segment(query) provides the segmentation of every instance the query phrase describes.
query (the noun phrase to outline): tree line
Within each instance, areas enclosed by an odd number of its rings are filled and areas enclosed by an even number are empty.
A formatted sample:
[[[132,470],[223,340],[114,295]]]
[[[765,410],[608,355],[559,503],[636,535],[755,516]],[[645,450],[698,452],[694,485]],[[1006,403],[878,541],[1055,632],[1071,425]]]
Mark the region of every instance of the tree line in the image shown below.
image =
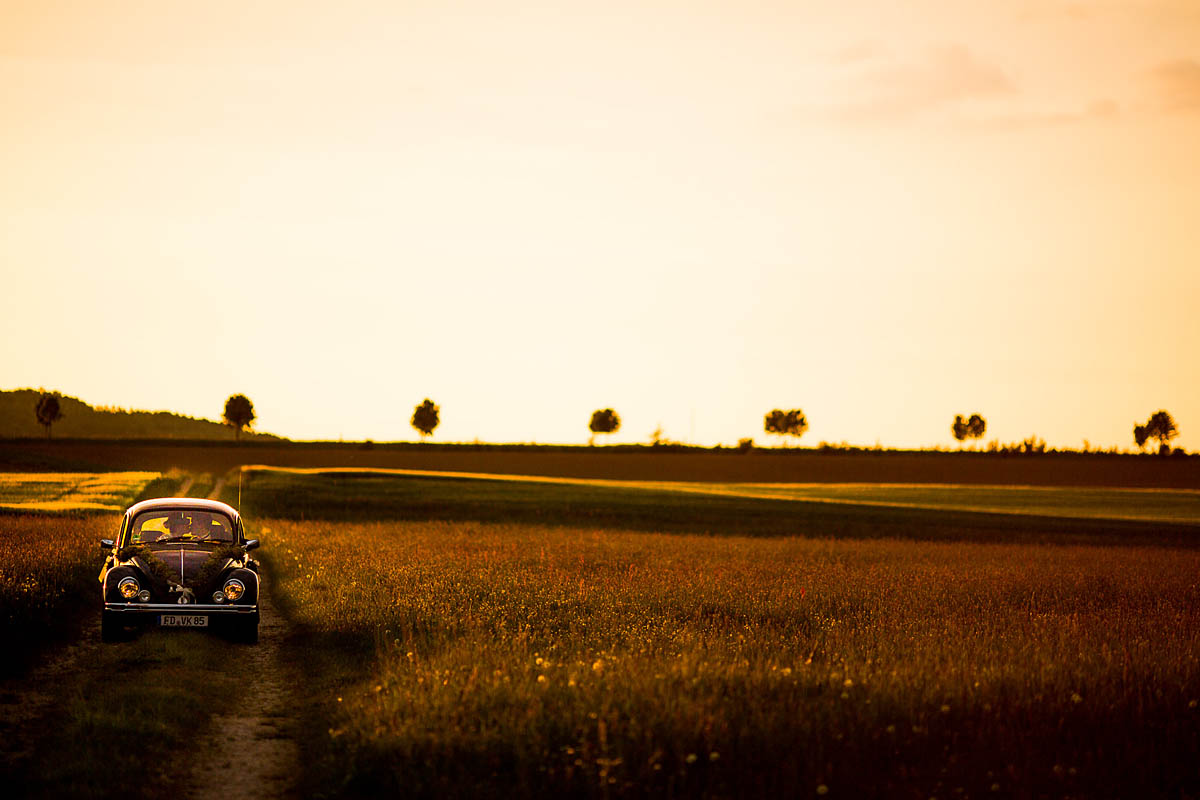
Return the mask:
[[[1138,450],[1144,453],[1148,444],[1156,442],[1159,455],[1172,453],[1171,441],[1178,436],[1178,427],[1168,411],[1159,410],[1151,414],[1145,424],[1134,423],[1133,438]],[[801,409],[774,409],[765,414],[763,426],[766,433],[785,439],[789,437],[799,439],[809,428],[807,417]],[[236,440],[257,419],[253,404],[244,394],[233,394],[226,400],[221,421],[234,429]],[[44,392],[39,395],[34,408],[36,418],[50,440],[52,426],[63,418],[58,392]],[[967,415],[955,415],[951,428],[952,436],[962,445],[968,440],[980,440],[986,431],[987,422],[978,412]],[[426,398],[414,408],[410,423],[424,441],[440,425],[440,407]],[[594,444],[596,435],[616,433],[621,427],[621,418],[611,407],[593,411],[588,424],[590,433],[589,444]],[[1033,436],[1013,448],[1023,452],[1044,452],[1045,440]],[[739,449],[744,451],[753,448],[753,439],[739,440]],[[654,433],[655,444],[662,443],[661,429]]]

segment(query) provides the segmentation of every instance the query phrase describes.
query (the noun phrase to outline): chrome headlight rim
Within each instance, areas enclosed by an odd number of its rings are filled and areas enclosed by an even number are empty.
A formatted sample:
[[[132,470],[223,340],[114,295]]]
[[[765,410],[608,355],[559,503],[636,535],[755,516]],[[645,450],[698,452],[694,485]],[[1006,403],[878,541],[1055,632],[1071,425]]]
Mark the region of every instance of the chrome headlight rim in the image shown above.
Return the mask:
[[[230,578],[223,584],[222,593],[227,601],[232,602],[239,600],[244,596],[246,587],[242,581],[236,578]]]
[[[140,584],[134,576],[126,576],[121,578],[117,585],[117,592],[126,600],[131,601],[138,597],[141,590]]]

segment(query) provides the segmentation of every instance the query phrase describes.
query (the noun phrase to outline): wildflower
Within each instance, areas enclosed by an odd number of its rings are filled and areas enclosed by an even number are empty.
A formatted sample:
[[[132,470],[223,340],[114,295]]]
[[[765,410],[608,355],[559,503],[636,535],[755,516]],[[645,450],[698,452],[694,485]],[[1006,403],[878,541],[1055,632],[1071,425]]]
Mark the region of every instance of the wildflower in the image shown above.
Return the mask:
[[[601,659],[597,659],[592,666],[592,670],[595,672],[599,672],[603,670],[605,666],[605,662]]]
[[[698,758],[696,754],[691,753],[686,756],[685,760],[687,764],[692,764],[696,762]]]
[[[843,683],[843,686],[847,688],[851,687],[854,685],[852,679],[848,678],[846,678]]]
[[[539,684],[543,684],[547,683],[548,679],[545,675],[538,675],[537,681]]]
[[[829,790],[828,786],[824,784],[817,785],[816,792],[817,794],[822,796],[828,794]]]
[[[946,704],[943,704],[940,708],[941,713],[949,713],[951,709],[950,705]]]
[[[720,756],[719,752],[713,750],[709,755],[709,760],[712,762],[719,760]]]
[[[1077,693],[1072,693],[1071,698],[1071,702],[1074,704],[1079,704],[1083,698]]]

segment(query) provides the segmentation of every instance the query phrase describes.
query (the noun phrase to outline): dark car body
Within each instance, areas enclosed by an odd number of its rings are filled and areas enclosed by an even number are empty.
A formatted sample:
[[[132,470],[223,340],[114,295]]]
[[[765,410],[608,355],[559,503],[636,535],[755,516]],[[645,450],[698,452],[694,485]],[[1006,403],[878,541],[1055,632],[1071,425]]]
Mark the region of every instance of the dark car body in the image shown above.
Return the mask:
[[[102,638],[106,641],[119,640],[134,627],[198,627],[223,631],[234,639],[252,643],[257,641],[260,585],[257,562],[249,555],[259,542],[246,539],[242,520],[234,508],[218,501],[187,498],[164,498],[144,501],[127,508],[116,540],[101,540],[101,547],[110,551],[99,576],[103,595]]]

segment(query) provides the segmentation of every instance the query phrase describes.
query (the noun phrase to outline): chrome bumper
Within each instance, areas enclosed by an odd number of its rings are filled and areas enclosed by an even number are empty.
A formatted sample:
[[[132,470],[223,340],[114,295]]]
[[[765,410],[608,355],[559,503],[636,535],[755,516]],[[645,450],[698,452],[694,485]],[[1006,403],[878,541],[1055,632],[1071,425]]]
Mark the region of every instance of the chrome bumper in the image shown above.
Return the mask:
[[[119,603],[105,602],[104,610],[110,612],[133,613],[164,613],[185,614],[194,613],[226,615],[235,616],[241,614],[257,614],[259,610],[258,605],[214,604],[199,604],[137,603]]]

